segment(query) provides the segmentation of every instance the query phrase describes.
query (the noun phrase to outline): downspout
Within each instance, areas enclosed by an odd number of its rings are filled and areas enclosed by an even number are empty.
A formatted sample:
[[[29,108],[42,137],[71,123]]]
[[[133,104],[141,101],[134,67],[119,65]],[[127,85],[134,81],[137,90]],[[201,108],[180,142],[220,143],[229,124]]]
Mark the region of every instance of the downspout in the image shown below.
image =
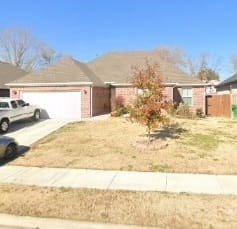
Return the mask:
[[[172,86],[172,103],[174,103],[174,88],[177,86]]]
[[[233,118],[232,105],[233,101],[232,92],[232,87],[231,82],[229,86],[230,96],[230,117]]]
[[[204,96],[203,101],[203,111],[204,115],[207,115],[207,111],[206,107],[207,109],[206,96],[206,84],[204,87],[204,93],[203,98]]]
[[[178,87],[177,86],[177,82],[176,84],[172,86],[172,103],[174,104],[175,99],[174,96],[174,88]]]
[[[90,86],[90,117],[92,117],[93,113],[92,111],[93,107],[93,95],[92,86]]]
[[[112,110],[112,106],[111,103],[112,101],[111,100],[112,96],[111,98],[111,93],[112,87],[110,83],[109,88],[109,112],[113,111]]]

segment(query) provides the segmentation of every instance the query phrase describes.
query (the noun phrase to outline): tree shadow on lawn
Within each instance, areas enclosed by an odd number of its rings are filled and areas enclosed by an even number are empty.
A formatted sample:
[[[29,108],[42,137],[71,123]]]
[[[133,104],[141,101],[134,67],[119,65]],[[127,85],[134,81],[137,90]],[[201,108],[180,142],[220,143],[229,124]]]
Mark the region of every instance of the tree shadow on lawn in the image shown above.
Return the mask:
[[[153,131],[150,136],[153,140],[158,139],[164,140],[171,139],[176,139],[180,138],[181,134],[187,132],[187,129],[182,128],[178,126],[171,126],[173,127],[168,127],[156,130]],[[149,136],[146,134],[142,136]]]
[[[8,159],[1,158],[0,161],[0,166],[3,166],[12,161],[13,161],[19,157],[21,157],[25,155],[30,149],[30,147],[29,146],[19,145],[18,148],[18,152],[12,157]]]
[[[141,135],[142,137],[146,137],[147,139],[140,140],[136,141],[136,147],[137,147],[141,150],[155,150],[155,151],[164,149],[165,148],[168,146],[168,141],[166,140],[175,139],[179,139],[181,135],[182,134],[186,132],[187,132],[187,130],[176,125],[174,126],[172,126],[156,130],[151,133],[150,138],[150,142],[148,139],[148,134]]]

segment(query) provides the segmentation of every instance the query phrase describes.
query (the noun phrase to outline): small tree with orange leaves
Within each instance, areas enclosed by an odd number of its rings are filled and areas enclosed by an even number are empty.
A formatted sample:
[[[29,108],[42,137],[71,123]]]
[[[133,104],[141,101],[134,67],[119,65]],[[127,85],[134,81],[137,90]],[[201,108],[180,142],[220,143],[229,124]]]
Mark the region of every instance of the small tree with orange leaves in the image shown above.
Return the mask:
[[[167,106],[167,102],[165,101],[165,97],[163,93],[162,77],[161,76],[160,69],[158,64],[150,64],[147,60],[144,68],[134,67],[135,73],[132,79],[132,85],[138,89],[138,94],[135,100],[131,110],[131,119],[147,127],[148,138],[149,144],[151,141],[151,130],[161,125],[167,124],[169,120],[166,114],[165,110]]]

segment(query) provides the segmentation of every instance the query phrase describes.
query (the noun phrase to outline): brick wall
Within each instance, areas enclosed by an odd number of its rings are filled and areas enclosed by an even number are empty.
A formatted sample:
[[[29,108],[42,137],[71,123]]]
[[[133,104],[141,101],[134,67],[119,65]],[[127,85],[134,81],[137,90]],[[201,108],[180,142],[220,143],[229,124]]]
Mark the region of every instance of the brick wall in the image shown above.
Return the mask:
[[[118,87],[112,87],[111,90],[111,107],[113,111],[113,102],[116,97],[121,96],[124,98],[125,105],[126,104],[130,104],[133,102],[137,95],[137,89],[130,86],[125,86],[121,87],[122,86]],[[173,87],[165,87],[164,90],[164,94],[166,98],[167,101],[173,101]]]
[[[203,87],[192,87],[193,95],[193,103],[190,107],[190,109],[194,112],[197,110],[195,109],[201,108],[205,114],[205,88]],[[176,102],[178,104],[182,102],[182,89],[181,87],[177,88],[178,87],[174,88],[174,102]]]
[[[92,112],[93,116],[96,115],[98,115],[108,113],[110,112],[110,88],[97,87],[93,87],[92,90]]]
[[[164,94],[166,98],[165,99],[170,102],[171,101],[173,101],[173,87],[165,87],[164,90]]]
[[[111,90],[111,107],[113,111],[113,101],[114,101],[116,97],[121,96],[124,98],[124,102],[127,106],[127,104],[131,104],[134,100],[136,98],[137,90],[136,88],[129,86],[121,86],[117,87],[112,87]]]
[[[197,87],[193,88],[193,96],[194,100],[193,105],[193,111],[196,111],[196,109],[201,108],[202,108],[202,109],[205,114],[205,88],[203,87]]]
[[[91,110],[90,112],[91,107],[90,102],[91,98],[90,88],[92,87],[88,86],[51,86],[49,87],[26,87],[10,88],[10,97],[13,98],[21,98],[21,92],[26,91],[80,91],[81,93],[81,100],[82,114],[82,118],[90,117]]]

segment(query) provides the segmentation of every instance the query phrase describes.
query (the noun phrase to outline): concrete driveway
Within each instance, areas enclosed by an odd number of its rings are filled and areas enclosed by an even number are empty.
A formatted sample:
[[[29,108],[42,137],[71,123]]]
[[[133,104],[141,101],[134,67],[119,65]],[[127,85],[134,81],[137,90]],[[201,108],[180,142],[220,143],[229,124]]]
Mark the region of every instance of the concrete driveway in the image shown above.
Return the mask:
[[[41,120],[37,122],[29,121],[28,120],[15,123],[13,123],[10,127],[9,131],[4,136],[12,137],[15,138],[19,145],[27,147],[34,143],[35,142],[48,135],[56,130],[70,122],[70,120],[63,120],[47,119],[45,120]]]

